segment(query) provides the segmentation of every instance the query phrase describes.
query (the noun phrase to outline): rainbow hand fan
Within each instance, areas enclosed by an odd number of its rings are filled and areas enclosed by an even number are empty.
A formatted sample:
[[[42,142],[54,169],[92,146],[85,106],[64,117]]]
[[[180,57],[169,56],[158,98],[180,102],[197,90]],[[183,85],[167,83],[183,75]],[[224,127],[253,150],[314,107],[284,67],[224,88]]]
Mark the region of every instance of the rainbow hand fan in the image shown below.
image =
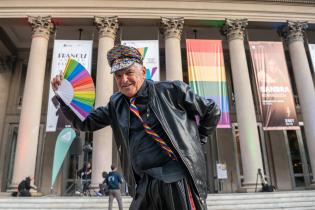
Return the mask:
[[[92,110],[95,99],[95,87],[92,79],[89,73],[80,63],[73,59],[69,58],[64,71],[64,78],[61,82],[61,84],[56,92],[61,98],[72,110],[80,119],[83,122]]]

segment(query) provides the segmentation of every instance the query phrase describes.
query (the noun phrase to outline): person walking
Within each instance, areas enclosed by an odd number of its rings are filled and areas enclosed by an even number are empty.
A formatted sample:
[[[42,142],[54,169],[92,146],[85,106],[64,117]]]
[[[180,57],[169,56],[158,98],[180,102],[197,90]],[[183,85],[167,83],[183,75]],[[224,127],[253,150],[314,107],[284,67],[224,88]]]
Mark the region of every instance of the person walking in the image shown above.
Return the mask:
[[[110,125],[119,151],[124,176],[129,186],[129,194],[134,197],[129,210],[207,210],[206,202],[207,192],[207,182],[206,163],[202,145],[207,142],[207,138],[216,129],[221,113],[217,105],[213,100],[204,98],[194,93],[187,84],[181,81],[157,81],[146,80],[146,69],[143,65],[142,56],[136,48],[121,45],[117,45],[107,52],[107,59],[119,90],[119,92],[113,94],[106,106],[99,107],[88,116],[85,120],[81,121],[67,105],[59,98],[61,110],[72,123],[74,127],[84,131],[95,131]],[[63,78],[62,74],[54,77],[51,82],[52,88],[56,92]]]
[[[122,179],[120,174],[121,173],[117,172],[117,168],[115,165],[111,165],[111,169],[112,171],[108,173],[106,180],[106,183],[108,187],[109,193],[109,210],[112,210],[113,200],[115,198],[117,200],[119,208],[119,210],[123,210],[122,200],[121,196],[120,185],[122,183]]]

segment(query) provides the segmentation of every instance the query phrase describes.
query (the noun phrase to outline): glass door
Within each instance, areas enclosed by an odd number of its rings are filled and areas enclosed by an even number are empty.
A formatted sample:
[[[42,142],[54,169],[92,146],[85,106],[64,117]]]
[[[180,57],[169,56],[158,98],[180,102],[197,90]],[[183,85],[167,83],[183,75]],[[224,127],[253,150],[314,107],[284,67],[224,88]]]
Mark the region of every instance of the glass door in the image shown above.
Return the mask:
[[[303,189],[310,184],[310,178],[309,169],[310,167],[309,162],[309,158],[307,152],[307,146],[302,136],[303,129],[299,130],[290,130],[284,131],[284,133],[286,140],[287,150],[289,154],[290,167],[290,171],[292,179],[294,189]]]
[[[8,158],[6,162],[7,173],[5,183],[6,183],[5,190],[9,189],[13,175],[14,166],[15,156],[17,141],[18,129],[18,125],[16,124],[10,124],[9,127],[9,137],[7,155]]]

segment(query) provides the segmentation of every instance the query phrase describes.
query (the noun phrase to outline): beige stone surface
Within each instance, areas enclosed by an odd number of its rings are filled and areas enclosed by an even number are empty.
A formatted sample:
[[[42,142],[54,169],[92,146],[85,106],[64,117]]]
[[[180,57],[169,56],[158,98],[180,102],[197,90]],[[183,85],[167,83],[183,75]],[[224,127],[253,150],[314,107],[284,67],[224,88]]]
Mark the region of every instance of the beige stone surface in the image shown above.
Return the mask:
[[[184,17],[186,19],[224,19],[228,16],[230,18],[247,18],[251,21],[285,21],[289,18],[292,20],[304,20],[315,23],[315,4],[265,2],[259,1],[209,1],[180,1],[176,0],[170,1],[125,1],[83,0],[74,1],[70,0],[67,1],[63,0],[54,1],[48,0],[0,0],[0,18],[16,18],[24,17],[28,15],[51,15],[55,17],[88,18],[95,16],[113,16],[117,15],[121,18],[159,18],[162,16]]]

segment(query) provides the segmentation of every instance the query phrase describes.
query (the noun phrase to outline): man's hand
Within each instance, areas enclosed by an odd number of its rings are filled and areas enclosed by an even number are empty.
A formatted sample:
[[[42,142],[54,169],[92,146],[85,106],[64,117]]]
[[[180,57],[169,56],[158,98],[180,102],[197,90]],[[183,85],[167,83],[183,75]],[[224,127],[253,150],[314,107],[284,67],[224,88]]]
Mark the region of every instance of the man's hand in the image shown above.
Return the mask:
[[[63,73],[61,72],[53,78],[51,82],[51,85],[54,92],[58,90],[58,88],[61,84],[61,82],[64,78]]]

